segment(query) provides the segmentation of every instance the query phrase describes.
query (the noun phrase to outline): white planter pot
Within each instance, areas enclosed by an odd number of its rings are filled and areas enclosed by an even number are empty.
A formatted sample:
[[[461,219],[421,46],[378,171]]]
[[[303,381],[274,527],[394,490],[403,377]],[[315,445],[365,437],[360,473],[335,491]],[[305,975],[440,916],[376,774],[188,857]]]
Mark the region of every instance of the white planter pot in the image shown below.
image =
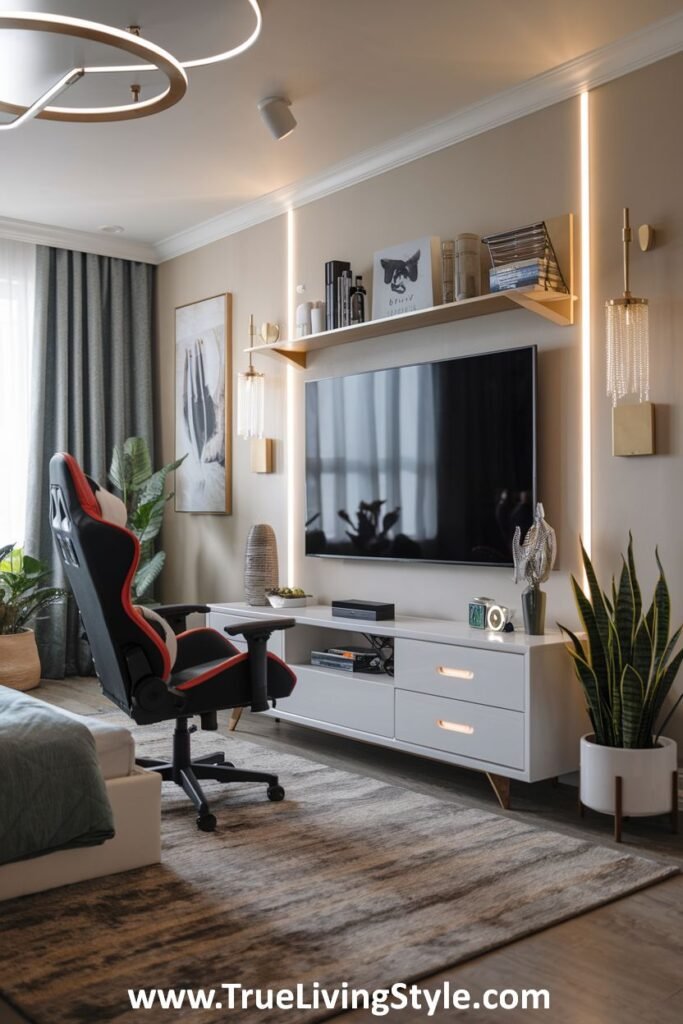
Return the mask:
[[[34,634],[32,630],[27,629],[19,633],[0,635],[0,685],[23,691],[33,689],[39,685],[41,673],[41,667]]]
[[[594,810],[611,815],[616,814],[616,778],[621,777],[621,814],[627,818],[672,813],[672,778],[677,769],[677,745],[675,741],[664,737],[660,738],[658,747],[650,749],[628,749],[607,747],[594,743],[592,735],[584,735],[581,741],[580,799],[582,804]]]

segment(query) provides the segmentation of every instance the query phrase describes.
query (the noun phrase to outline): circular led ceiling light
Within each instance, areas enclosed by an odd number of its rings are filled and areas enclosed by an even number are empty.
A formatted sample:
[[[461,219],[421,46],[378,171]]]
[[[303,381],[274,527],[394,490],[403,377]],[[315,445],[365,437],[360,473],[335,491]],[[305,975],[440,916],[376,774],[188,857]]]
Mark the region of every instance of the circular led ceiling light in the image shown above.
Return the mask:
[[[0,130],[14,129],[33,117],[49,120],[77,122],[101,122],[134,119],[157,113],[174,105],[184,96],[188,85],[186,69],[193,68],[226,61],[246,51],[258,38],[262,25],[262,14],[257,0],[247,0],[256,17],[256,25],[249,38],[234,48],[212,56],[181,62],[167,51],[130,31],[125,31],[100,23],[59,15],[17,12],[0,13],[0,29],[30,30],[81,38],[116,48],[148,62],[130,65],[76,67],[67,72],[49,89],[30,105],[24,106],[0,100],[0,111],[17,115],[13,121],[0,125]],[[140,100],[138,86],[134,101],[120,105],[96,107],[61,107],[49,105],[52,100],[86,75],[150,72],[156,70],[161,71],[169,79],[167,88],[151,98]]]

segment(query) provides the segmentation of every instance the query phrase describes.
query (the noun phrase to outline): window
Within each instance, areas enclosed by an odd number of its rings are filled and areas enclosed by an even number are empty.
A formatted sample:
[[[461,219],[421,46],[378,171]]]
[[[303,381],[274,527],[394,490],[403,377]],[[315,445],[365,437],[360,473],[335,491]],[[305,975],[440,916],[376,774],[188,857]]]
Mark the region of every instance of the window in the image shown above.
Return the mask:
[[[0,546],[10,543],[23,544],[29,457],[30,366],[35,284],[35,245],[0,238]]]

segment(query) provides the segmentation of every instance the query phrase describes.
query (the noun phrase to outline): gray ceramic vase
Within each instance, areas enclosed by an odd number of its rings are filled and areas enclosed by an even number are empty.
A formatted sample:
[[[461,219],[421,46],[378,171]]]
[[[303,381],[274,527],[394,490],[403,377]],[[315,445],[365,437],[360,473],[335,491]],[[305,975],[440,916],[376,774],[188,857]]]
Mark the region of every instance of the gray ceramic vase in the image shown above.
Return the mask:
[[[277,587],[279,583],[279,574],[276,536],[271,526],[266,524],[257,524],[252,527],[248,535],[245,552],[244,575],[245,596],[248,604],[252,606],[264,606],[268,604],[266,595],[269,590]]]

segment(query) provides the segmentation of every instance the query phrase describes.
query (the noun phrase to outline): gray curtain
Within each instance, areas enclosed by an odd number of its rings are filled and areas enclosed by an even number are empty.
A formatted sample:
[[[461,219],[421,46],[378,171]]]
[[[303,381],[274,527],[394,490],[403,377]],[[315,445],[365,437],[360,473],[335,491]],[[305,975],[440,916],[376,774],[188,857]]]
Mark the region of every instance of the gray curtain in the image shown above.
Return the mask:
[[[37,250],[35,329],[32,373],[31,446],[25,551],[48,562],[53,569],[55,585],[63,585],[64,578],[54,551],[49,522],[49,460],[56,451],[71,452],[87,473],[106,486],[112,447],[132,435],[144,436],[151,447],[153,439],[152,396],[153,266],[119,259],[40,246]],[[90,671],[89,648],[82,642],[77,610],[72,599],[52,607],[36,627],[44,677],[53,678]]]

